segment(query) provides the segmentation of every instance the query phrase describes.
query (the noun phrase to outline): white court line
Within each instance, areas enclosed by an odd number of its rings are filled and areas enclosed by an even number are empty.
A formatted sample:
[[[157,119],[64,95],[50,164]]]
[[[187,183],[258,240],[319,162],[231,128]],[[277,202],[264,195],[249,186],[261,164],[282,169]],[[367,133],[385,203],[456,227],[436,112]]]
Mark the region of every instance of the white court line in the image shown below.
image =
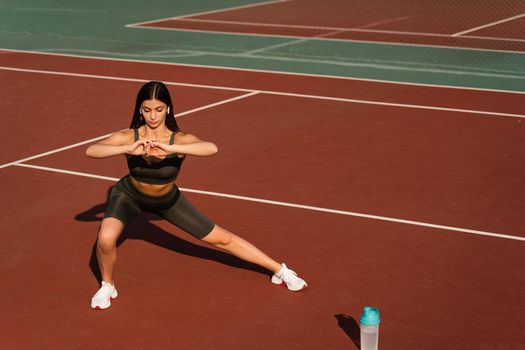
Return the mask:
[[[235,101],[259,94],[259,92],[257,91],[252,91],[252,92],[239,96],[217,102],[200,107],[177,114],[175,117],[179,117],[199,111],[211,108],[217,106],[221,105]]]
[[[257,7],[287,2],[291,0],[269,0],[271,1],[262,2],[251,4],[243,5],[232,7],[224,8],[213,10],[202,12],[194,13],[177,17],[172,17],[175,19],[187,17],[192,16],[200,16],[215,13],[225,12],[230,11],[249,8]]]
[[[83,78],[101,79],[110,80],[130,82],[135,82],[144,83],[150,81],[146,79],[133,78],[129,78],[113,76],[108,76],[89,74],[55,71],[41,70],[0,66],[0,70],[28,73],[41,74],[45,74],[63,76],[67,76]],[[211,89],[234,91],[243,92],[253,92],[255,90],[230,87],[217,86],[198,84],[185,83],[169,82],[164,81],[165,84],[175,86],[193,87]]]
[[[47,167],[28,164],[18,163],[12,165],[16,166],[35,169],[66,174],[79,176],[99,179],[111,181],[118,181],[118,179],[116,178],[86,173],[66,170]]]
[[[292,203],[279,201],[270,200],[253,197],[235,195],[216,192],[199,190],[184,188],[179,188],[182,191],[206,195],[261,203],[295,208],[322,212],[340,215],[350,216],[375,220],[391,222],[424,227],[471,234],[520,241],[525,241],[525,237],[521,237],[512,235],[455,227],[422,222],[402,219],[354,212]],[[15,164],[15,166],[30,168],[40,170],[67,174],[111,181],[118,181],[118,178],[109,177],[92,174],[61,169],[41,166],[26,164]]]
[[[189,14],[180,16],[172,17],[162,18],[141,22],[134,23],[126,25],[126,27],[132,27],[169,20],[177,19],[181,19],[187,17],[194,16],[198,16],[210,14],[230,11],[255,7],[277,3],[289,1],[290,0],[272,0],[270,1],[262,2],[258,3],[243,5],[212,10],[194,13]]]
[[[453,34],[451,36],[455,37],[472,32],[489,27],[514,20],[525,16],[525,13],[518,15],[490,23],[473,28],[469,29]]]
[[[413,15],[408,15],[404,16],[400,16],[398,17],[381,20],[370,23],[357,27],[355,28],[358,29],[367,29],[371,28],[375,26],[382,25],[389,23],[396,22],[410,18]]]
[[[485,36],[469,35],[464,35],[460,37],[462,38],[475,39],[486,40],[503,41],[512,42],[516,42],[525,43],[525,39],[506,38],[490,37]],[[513,51],[499,50],[493,50],[495,51],[508,52],[525,53],[522,51]],[[486,50],[489,51],[491,50]]]
[[[283,96],[334,101],[351,103],[375,105],[391,107],[396,107],[416,109],[431,110],[463,113],[505,117],[520,118],[525,118],[525,114],[519,114],[495,112],[478,110],[465,109],[431,106],[386,102],[367,100],[344,98],[325,96],[283,92],[268,90],[259,90],[243,89],[227,87],[221,87],[209,85],[171,82],[163,82],[168,85],[194,87],[226,90],[251,92],[243,97],[257,93]],[[0,66],[0,70],[23,72],[30,73],[77,77],[99,79],[140,82],[147,82],[147,80],[130,78],[123,78],[111,76],[106,76],[65,72],[16,68],[6,67]]]
[[[101,140],[113,134],[111,133],[105,135],[94,138],[87,140],[71,145],[63,147],[39,154],[32,156],[8,163],[0,165],[0,169],[13,165],[17,165],[24,162],[35,159],[63,151],[83,145],[93,142]],[[207,109],[220,105],[224,104],[245,98],[252,96],[258,93],[254,91],[247,94],[224,100],[199,107],[194,109],[179,113],[174,115],[177,118],[188,114]]]
[[[483,52],[494,52],[518,54],[523,55],[525,51],[500,49],[480,48],[461,46],[455,46],[435,44],[421,44],[408,42],[399,40],[397,41],[385,41],[375,40],[355,39],[345,38],[345,39],[325,37],[321,38],[309,37],[310,40],[321,41],[327,41],[351,43],[361,43],[377,45],[389,45],[396,46],[434,48],[456,50],[461,50]],[[215,35],[253,36],[266,38],[271,37],[287,38],[296,39],[305,38],[305,36],[295,35],[273,34],[242,33],[232,32],[227,32],[198,29],[192,29],[170,28],[142,26],[140,27],[131,27],[137,29],[175,31],[205,33]],[[477,36],[470,36],[466,35],[458,38],[514,42],[525,42],[525,39],[500,38]],[[441,37],[452,38],[452,35],[448,35],[426,33],[425,36],[437,36]],[[228,69],[231,67],[225,66],[209,66],[211,67]],[[409,35],[411,32],[396,32]],[[276,73],[285,73],[287,72],[273,71]],[[346,31],[362,31],[356,29]],[[300,73],[287,73],[290,74],[302,74]],[[206,66],[204,65],[194,65],[197,66]],[[418,33],[412,33],[414,36]],[[393,31],[390,33],[397,33]],[[344,79],[346,77],[340,77]]]
[[[209,51],[195,51],[177,55],[151,55],[151,51],[140,55],[99,51],[97,53],[113,56],[139,56],[147,60],[151,58],[178,58],[183,57],[214,56],[227,57],[235,59],[242,58],[291,62],[299,64],[303,62],[307,63],[322,64],[338,66],[368,68],[398,71],[420,72],[481,77],[492,77],[519,80],[525,79],[525,75],[521,75],[519,71],[513,70],[500,70],[496,69],[485,72],[482,68],[475,70],[461,70],[466,68],[465,66],[443,65],[438,65],[438,68],[420,68],[421,62],[399,61],[388,61],[368,62],[359,59],[346,61],[338,60],[334,61],[322,56],[302,55],[293,55],[289,57],[285,55],[272,55],[272,53],[260,55],[254,55],[254,53],[260,53],[266,50],[289,45],[296,44],[310,40],[311,39],[303,39],[286,42],[241,53],[228,53]],[[46,49],[45,52],[54,52],[55,50],[63,53],[67,51],[72,51],[78,54],[93,53],[91,50],[69,49],[58,49]],[[172,52],[178,50],[162,50],[157,52]],[[403,66],[395,65],[398,63],[409,64],[410,66],[401,65]],[[495,89],[485,89],[483,90],[499,91]],[[313,38],[316,39],[323,35],[320,35]],[[322,34],[325,35],[329,35],[333,33]]]
[[[304,38],[299,39],[286,42],[260,48],[248,51],[243,52],[243,55],[253,55],[253,54],[262,52],[274,49],[291,45],[297,44],[308,41],[312,39],[316,39],[323,38],[327,36],[337,34],[343,31],[333,31],[326,33],[317,35],[312,37]],[[262,57],[266,57],[268,56],[264,56]]]
[[[77,143],[49,151],[25,158],[15,161],[1,165],[0,164],[0,169],[3,168],[13,165],[15,165],[18,163],[27,161],[42,157],[63,151],[96,141],[101,140],[107,137],[111,136],[112,133],[104,135]]]
[[[264,27],[283,28],[306,29],[310,29],[330,31],[343,31],[352,30],[352,28],[342,27],[334,27],[318,26],[304,25],[282,24],[280,23],[276,24],[272,23],[254,22],[241,21],[225,20],[201,19],[193,18],[176,18],[180,21],[193,22],[209,23],[226,24],[231,24],[249,26],[256,27],[254,26]],[[361,29],[364,31],[368,31],[367,29]]]
[[[455,38],[462,33],[451,34],[420,32],[414,32],[380,29],[355,28],[341,27],[314,26],[306,25],[277,24],[258,22],[231,21],[227,20],[196,19],[187,18],[180,18],[179,21],[209,23],[243,25],[257,27],[289,28],[300,29],[308,29],[332,31],[343,32],[356,32],[382,34],[391,34],[411,36],[450,38]],[[295,37],[304,38],[304,36],[295,35],[273,34],[242,33],[217,31],[213,30],[188,29],[180,28],[140,26],[142,27],[132,27],[145,29],[193,31],[215,33],[238,34],[242,35]],[[470,36],[464,35],[462,38],[485,40],[517,42],[525,42],[525,39],[493,37],[477,36]],[[321,38],[326,40],[347,41],[352,41],[352,39],[330,38]],[[312,39],[316,37],[306,37]],[[457,47],[451,46],[451,48],[459,48]],[[524,16],[524,13],[518,17]],[[481,51],[486,49],[477,49]],[[505,49],[501,51],[507,52]]]
[[[136,63],[186,67],[214,69],[212,70],[251,72],[280,75],[301,76],[327,79],[360,81],[394,85],[420,86],[424,87],[448,89],[494,92],[509,94],[525,94],[525,91],[504,90],[459,86],[405,82],[362,78],[327,75],[308,73],[303,73],[276,71],[259,69],[241,68],[221,66],[215,66],[200,64],[178,63],[159,61],[104,57],[87,56],[72,54],[37,51],[12,49],[0,48],[0,55],[2,51],[10,53],[12,52],[33,55],[45,55],[63,57],[77,58],[81,59]],[[470,50],[467,48],[460,48],[456,47],[453,49]],[[407,46],[404,44],[390,43],[389,44]],[[237,89],[237,91],[250,91],[243,89]],[[525,54],[525,52],[516,52],[521,54]],[[435,47],[442,48],[440,45]],[[8,69],[13,67],[4,67]]]
[[[90,57],[87,55],[104,55],[130,57],[136,57],[144,59],[153,58],[157,59],[166,58],[181,58],[202,56],[210,53],[208,52],[197,52],[195,51],[191,52],[184,50],[172,49],[168,50],[148,51],[145,53],[136,54],[124,52],[109,51],[95,50],[73,49],[67,49],[61,48],[55,50],[59,50],[63,53],[68,52],[72,52],[86,54],[86,56],[81,57]],[[52,52],[56,49],[49,48],[45,48],[43,52]],[[170,52],[174,54],[159,54],[163,52],[167,53]]]

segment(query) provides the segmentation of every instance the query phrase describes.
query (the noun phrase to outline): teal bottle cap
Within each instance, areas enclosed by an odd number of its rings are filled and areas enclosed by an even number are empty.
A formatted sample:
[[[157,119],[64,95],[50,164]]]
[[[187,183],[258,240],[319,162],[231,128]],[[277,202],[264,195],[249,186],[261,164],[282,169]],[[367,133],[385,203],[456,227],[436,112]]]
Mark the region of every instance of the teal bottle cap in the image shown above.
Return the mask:
[[[378,325],[380,322],[380,314],[378,309],[373,307],[367,306],[368,307],[364,307],[363,312],[360,318],[360,323],[363,325]]]

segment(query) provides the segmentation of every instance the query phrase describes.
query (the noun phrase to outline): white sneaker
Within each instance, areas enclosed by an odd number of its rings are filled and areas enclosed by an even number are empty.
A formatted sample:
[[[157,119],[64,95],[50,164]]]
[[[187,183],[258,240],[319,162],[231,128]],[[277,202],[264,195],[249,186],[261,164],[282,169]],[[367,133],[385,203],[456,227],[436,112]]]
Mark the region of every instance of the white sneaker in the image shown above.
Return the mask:
[[[280,285],[286,284],[288,290],[293,291],[298,291],[303,289],[308,286],[306,282],[302,279],[297,276],[297,273],[287,268],[285,264],[281,263],[282,267],[280,271],[272,276],[271,281],[272,283]]]
[[[91,301],[91,307],[94,309],[106,309],[111,306],[111,300],[117,298],[118,294],[114,284],[112,284],[102,281],[101,287],[96,293],[93,297]]]

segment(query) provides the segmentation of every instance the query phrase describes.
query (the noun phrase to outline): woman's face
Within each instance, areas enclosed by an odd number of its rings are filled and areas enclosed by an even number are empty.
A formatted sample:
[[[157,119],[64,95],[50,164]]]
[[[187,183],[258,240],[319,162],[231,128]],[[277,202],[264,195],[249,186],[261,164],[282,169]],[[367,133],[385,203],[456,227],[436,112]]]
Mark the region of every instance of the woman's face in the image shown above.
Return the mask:
[[[146,100],[142,103],[140,110],[144,119],[146,124],[151,128],[156,128],[160,125],[164,124],[168,110],[168,106],[164,102],[154,99]]]

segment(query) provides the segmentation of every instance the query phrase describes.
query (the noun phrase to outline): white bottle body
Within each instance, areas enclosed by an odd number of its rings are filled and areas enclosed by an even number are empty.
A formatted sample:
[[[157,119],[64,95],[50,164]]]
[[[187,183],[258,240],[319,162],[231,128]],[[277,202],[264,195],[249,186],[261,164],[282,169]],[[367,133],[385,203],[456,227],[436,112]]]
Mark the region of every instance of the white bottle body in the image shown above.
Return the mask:
[[[364,325],[360,324],[360,338],[361,350],[378,350],[378,339],[379,325]]]

